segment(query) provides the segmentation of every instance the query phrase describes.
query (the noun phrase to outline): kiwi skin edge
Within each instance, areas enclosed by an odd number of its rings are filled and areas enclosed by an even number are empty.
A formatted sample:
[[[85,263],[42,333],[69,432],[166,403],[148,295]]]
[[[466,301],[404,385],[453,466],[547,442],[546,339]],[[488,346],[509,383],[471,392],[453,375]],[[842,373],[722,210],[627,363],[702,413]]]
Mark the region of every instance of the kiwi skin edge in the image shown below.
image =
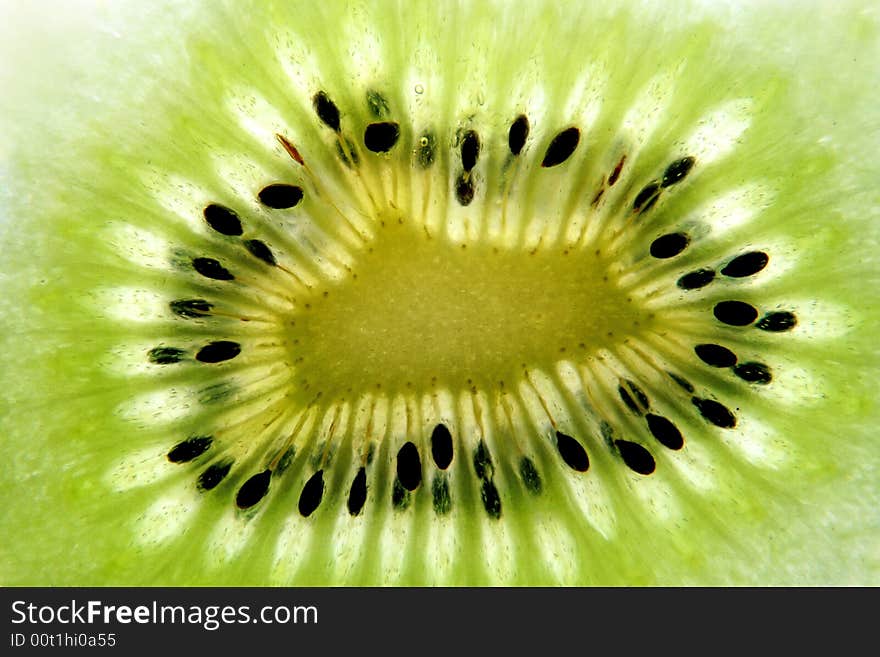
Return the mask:
[[[826,8],[768,7],[728,10],[695,4],[552,7],[525,1],[504,8],[377,3],[316,9],[264,2],[246,14],[236,5],[95,8],[58,29],[17,8],[10,21],[26,36],[4,38],[3,60],[21,64],[4,76],[0,218],[3,343],[10,360],[0,371],[6,402],[0,425],[4,448],[2,584],[869,584],[878,582],[877,451],[873,439],[876,305],[866,293],[877,280],[878,114],[864,81],[878,79],[878,24],[859,2]],[[529,239],[532,218],[602,217],[601,254],[541,247],[522,266],[509,254],[531,250],[476,236],[499,218],[506,199],[506,220]],[[257,193],[279,181],[303,187],[303,199],[288,210],[266,209]],[[720,273],[737,254],[766,250],[767,268],[742,280]],[[243,235],[217,233],[202,214],[211,202],[236,209]],[[553,138],[571,126],[579,129],[578,145],[562,164],[540,167]],[[397,143],[375,153],[362,142],[367,123],[397,122]],[[760,315],[744,327],[719,321],[714,306],[730,300],[748,302]],[[432,456],[431,434],[441,422],[450,429],[453,459],[444,470]],[[654,240],[680,231],[689,237],[684,251],[665,260],[649,255]],[[652,434],[650,416],[669,418],[684,438],[680,449],[666,447]],[[734,428],[711,423],[693,399],[722,402],[738,420]],[[312,97],[323,90],[340,111],[339,132],[316,116]],[[236,279],[207,279],[191,270],[195,257],[215,257]],[[735,365],[715,366],[694,351],[698,344],[720,344],[737,355]],[[529,117],[530,132],[518,157],[507,146],[509,126],[520,114]],[[663,337],[653,360],[618,347],[651,334]],[[398,454],[408,441],[417,447],[420,475],[414,490],[411,466],[398,473]],[[480,151],[470,171],[463,171],[461,142],[468,129],[479,135]],[[663,186],[666,168],[689,154],[696,161],[682,181]],[[684,290],[676,281],[705,267],[716,273],[705,287]],[[347,501],[363,466],[367,500],[354,516]],[[309,387],[272,387],[301,356],[296,366]],[[796,312],[790,330],[764,330],[770,313]],[[46,57],[21,62],[21,38],[45,45]],[[583,395],[562,363],[588,363]],[[475,279],[476,305],[445,289]],[[748,124],[723,152],[710,148],[741,120]],[[419,160],[425,134],[438,145],[430,169]],[[357,293],[345,265],[384,296]],[[309,313],[287,313],[287,295],[313,305]],[[545,318],[503,323],[504,308]],[[656,470],[639,475],[640,449],[649,451]],[[625,221],[643,189],[640,218]],[[175,314],[168,304],[182,299],[191,315]],[[289,139],[308,171],[275,135]],[[276,415],[278,408],[309,408],[314,411]],[[364,450],[366,434],[386,436]],[[497,330],[478,331],[480,317]]]

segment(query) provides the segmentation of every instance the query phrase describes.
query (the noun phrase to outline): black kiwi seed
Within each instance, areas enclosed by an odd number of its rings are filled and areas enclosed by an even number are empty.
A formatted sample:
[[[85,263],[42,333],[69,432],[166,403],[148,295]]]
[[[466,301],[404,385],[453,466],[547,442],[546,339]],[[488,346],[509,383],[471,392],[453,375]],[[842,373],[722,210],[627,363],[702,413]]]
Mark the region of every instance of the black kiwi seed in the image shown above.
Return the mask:
[[[320,91],[313,96],[313,106],[320,120],[326,125],[336,132],[340,132],[340,114],[337,107],[324,91]]]
[[[271,476],[271,471],[267,469],[259,473],[252,476],[240,487],[236,496],[236,505],[243,510],[254,506],[268,493]]]
[[[721,301],[714,306],[713,313],[716,318],[723,323],[733,326],[746,326],[754,322],[758,316],[758,310],[749,304],[741,301],[730,300],[728,301]]]
[[[456,197],[460,205],[467,206],[472,202],[475,194],[475,186],[473,180],[468,174],[469,173],[463,171],[456,182]]]
[[[627,407],[633,412],[639,415],[641,412],[639,407],[628,391],[622,385],[618,387],[618,392],[622,400]]]
[[[451,509],[451,499],[448,480],[446,474],[437,474],[432,481],[432,494],[433,508],[438,515],[446,515]]]
[[[677,160],[668,165],[662,176],[661,187],[666,188],[679,182],[685,178],[695,164],[695,158],[691,156],[687,156]]]
[[[302,489],[298,503],[298,510],[303,517],[308,517],[317,509],[322,500],[324,491],[323,470],[319,470],[311,476]]]
[[[682,388],[686,391],[690,393],[694,392],[695,388],[691,383],[682,377],[678,375],[671,372],[666,373]]]
[[[608,183],[609,187],[613,186],[617,181],[621,173],[626,160],[626,155],[623,155],[613,169],[608,178]]]
[[[379,92],[372,90],[368,90],[366,94],[367,105],[371,114],[377,118],[382,118],[388,115],[389,111],[389,104],[385,97]]]
[[[510,127],[508,137],[508,144],[511,152],[514,156],[518,156],[522,150],[527,139],[530,129],[528,118],[524,115],[519,115],[513,122]]]
[[[734,414],[726,407],[720,403],[714,400],[696,397],[692,397],[692,402],[704,419],[717,426],[723,428],[734,428],[737,422]]]
[[[589,468],[590,462],[586,451],[582,445],[574,438],[557,430],[556,434],[557,440],[557,448],[564,462],[575,471],[582,472],[586,472]]]
[[[527,490],[534,495],[540,494],[542,488],[542,482],[539,474],[532,460],[524,455],[520,462],[519,472],[523,482]]]
[[[627,379],[626,383],[629,388],[642,408],[646,410],[650,407],[650,402],[646,394],[631,380]]]
[[[392,487],[392,506],[397,510],[401,511],[407,508],[411,500],[410,492],[402,485],[398,478],[395,478]]]
[[[558,133],[553,139],[548,147],[541,165],[542,167],[547,168],[553,167],[563,163],[573,154],[579,143],[580,137],[580,132],[578,128],[574,127],[570,127]]]
[[[641,212],[650,208],[656,201],[659,197],[660,189],[660,182],[655,180],[650,183],[640,190],[633,203],[633,210],[636,212]]]
[[[349,512],[352,516],[356,516],[360,514],[365,504],[367,495],[367,488],[366,471],[365,467],[361,467],[353,480],[349,493],[347,504]]]
[[[226,381],[221,382],[207,386],[198,391],[198,399],[199,403],[207,405],[221,402],[226,400],[236,391],[236,387],[233,383]]]
[[[213,308],[213,304],[204,299],[180,299],[169,302],[169,306],[172,312],[178,316],[191,319],[196,318],[203,317],[209,314]]]
[[[221,340],[212,342],[202,347],[196,355],[196,359],[201,362],[208,363],[217,363],[233,359],[241,353],[241,347],[237,342]]]
[[[737,365],[733,370],[736,376],[745,381],[758,384],[765,385],[770,383],[772,379],[772,375],[767,365],[756,362],[748,362]]]
[[[765,268],[770,259],[767,253],[756,251],[739,255],[729,262],[720,272],[727,277],[740,278],[751,276]]]
[[[204,257],[197,257],[192,260],[192,264],[195,271],[205,277],[216,280],[221,280],[225,281],[234,279],[234,276],[215,259]]]
[[[368,150],[377,153],[381,153],[388,152],[398,141],[400,134],[399,124],[395,122],[379,122],[367,125],[364,134],[364,144]]]
[[[677,286],[682,289],[689,290],[699,289],[708,285],[715,279],[715,271],[711,269],[700,269],[686,274],[680,277],[677,282]]]
[[[213,230],[227,236],[240,236],[243,232],[242,224],[237,214],[229,208],[222,205],[212,203],[205,207],[203,214],[206,221]]]
[[[198,489],[202,491],[208,491],[217,487],[228,474],[233,464],[233,460],[225,460],[212,464],[202,472],[198,479],[197,484]]]
[[[650,246],[650,253],[654,258],[661,259],[668,259],[676,256],[683,252],[689,244],[689,237],[683,233],[671,233],[659,237],[652,242]]]
[[[399,450],[397,456],[397,477],[403,487],[410,491],[414,491],[420,484],[422,477],[421,461],[416,445],[411,442],[406,442]]]
[[[344,137],[345,147],[344,149],[342,142],[338,140],[336,143],[336,150],[338,158],[349,168],[351,168],[358,165],[359,161],[358,153],[353,144],[347,137],[345,139]]]
[[[276,466],[273,474],[277,477],[284,473],[289,467],[291,465],[296,454],[296,449],[294,445],[290,445],[281,456]]]
[[[492,478],[494,474],[494,468],[488,448],[482,439],[478,444],[477,448],[474,450],[473,461],[475,472],[478,478],[487,480]]]
[[[797,318],[793,313],[786,311],[767,313],[757,324],[757,328],[765,331],[774,332],[782,332],[792,329],[797,323]]]
[[[191,436],[173,447],[168,453],[167,457],[170,462],[177,463],[183,463],[191,461],[203,454],[209,449],[213,442],[213,436]]]
[[[436,137],[430,132],[425,132],[418,140],[417,159],[419,166],[423,169],[427,169],[434,163],[436,151]]]
[[[665,417],[649,413],[646,416],[648,427],[652,434],[661,444],[670,449],[674,450],[678,450],[682,448],[684,443],[683,437],[680,431],[675,424]]]
[[[646,203],[640,208],[639,213],[644,213],[651,209],[656,203],[660,197],[660,192],[648,199]]]
[[[480,142],[478,134],[473,130],[468,130],[464,135],[461,144],[461,159],[463,168],[465,172],[470,172],[476,165],[480,151]]]
[[[497,489],[494,483],[490,480],[484,480],[481,487],[481,499],[484,507],[487,513],[491,518],[496,519],[500,518],[501,514],[501,500]]]
[[[178,363],[186,356],[186,350],[174,347],[155,347],[148,352],[148,357],[149,361],[155,364],[164,365]]]
[[[432,431],[431,440],[432,456],[435,463],[439,469],[444,470],[448,468],[452,461],[453,455],[453,443],[451,434],[449,430],[443,423],[436,425]]]
[[[634,442],[618,439],[615,444],[624,462],[630,469],[639,474],[648,475],[654,472],[656,468],[656,464],[654,458],[646,448],[639,444]]]
[[[275,183],[266,186],[258,192],[258,197],[261,203],[266,206],[273,209],[288,209],[294,207],[299,204],[303,197],[303,191],[301,187],[283,183]]]
[[[723,368],[730,367],[736,364],[737,358],[734,352],[727,348],[716,344],[699,344],[694,347],[694,351],[703,362],[714,367]]]
[[[271,266],[275,266],[277,262],[272,251],[262,240],[253,239],[243,241],[245,248],[254,256]]]

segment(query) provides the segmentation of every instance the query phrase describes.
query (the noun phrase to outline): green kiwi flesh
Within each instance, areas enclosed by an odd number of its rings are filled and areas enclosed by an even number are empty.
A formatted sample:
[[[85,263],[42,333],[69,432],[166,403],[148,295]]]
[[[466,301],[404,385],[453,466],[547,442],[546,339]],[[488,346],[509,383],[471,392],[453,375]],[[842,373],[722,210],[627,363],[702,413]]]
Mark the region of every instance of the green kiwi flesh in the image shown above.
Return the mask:
[[[2,211],[3,449],[0,584],[455,585],[855,584],[880,582],[875,377],[877,260],[880,117],[866,90],[880,62],[878,19],[854,2],[838,8],[715,8],[694,4],[421,3],[214,3],[188,8],[103,8],[44,67],[61,72],[46,81],[25,67],[9,77],[3,109]]]

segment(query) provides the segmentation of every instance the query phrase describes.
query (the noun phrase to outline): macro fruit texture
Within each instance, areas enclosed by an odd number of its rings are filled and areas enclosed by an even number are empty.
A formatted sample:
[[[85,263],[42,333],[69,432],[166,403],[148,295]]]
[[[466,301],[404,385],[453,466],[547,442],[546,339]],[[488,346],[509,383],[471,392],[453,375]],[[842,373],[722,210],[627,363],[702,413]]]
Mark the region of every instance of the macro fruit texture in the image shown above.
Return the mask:
[[[876,373],[880,116],[871,90],[880,72],[880,20],[869,3],[718,6],[711,3],[375,2],[300,2],[7,6],[3,79],[0,209],[3,366],[0,583],[53,585],[496,585],[877,584],[880,565]]]

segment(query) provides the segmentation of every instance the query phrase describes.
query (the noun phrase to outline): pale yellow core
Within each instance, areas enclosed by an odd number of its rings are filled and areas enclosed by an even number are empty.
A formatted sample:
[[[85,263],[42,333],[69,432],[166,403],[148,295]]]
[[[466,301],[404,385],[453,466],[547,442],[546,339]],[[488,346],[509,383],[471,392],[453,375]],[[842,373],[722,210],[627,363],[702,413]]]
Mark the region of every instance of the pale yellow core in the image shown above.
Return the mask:
[[[459,390],[474,383],[511,383],[521,378],[524,367],[548,369],[564,358],[577,361],[645,329],[653,319],[616,285],[607,261],[599,254],[580,250],[508,251],[485,245],[456,245],[442,237],[431,238],[420,228],[392,220],[380,229],[346,280],[318,290],[291,320],[289,344],[299,390],[335,396],[372,391],[426,390],[440,385]]]

